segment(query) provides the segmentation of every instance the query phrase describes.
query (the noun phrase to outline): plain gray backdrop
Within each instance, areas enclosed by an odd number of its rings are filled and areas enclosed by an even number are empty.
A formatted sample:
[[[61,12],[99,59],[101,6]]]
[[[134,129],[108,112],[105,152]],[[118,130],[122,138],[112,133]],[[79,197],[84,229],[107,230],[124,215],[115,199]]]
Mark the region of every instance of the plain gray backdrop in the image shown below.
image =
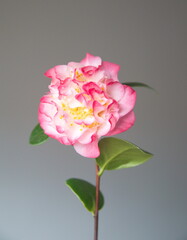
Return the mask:
[[[187,90],[186,45],[187,1],[183,0],[154,0],[144,0],[140,1],[128,0],[76,0],[0,0],[0,50],[1,54],[0,73],[1,82],[0,89],[1,122],[0,127],[1,136],[0,143],[0,240],[93,240],[93,220],[91,214],[86,211],[81,204],[65,185],[65,180],[71,177],[79,177],[94,183],[95,179],[94,160],[81,157],[69,146],[65,146],[52,139],[40,146],[32,146],[27,143],[31,131],[37,123],[37,114],[39,100],[46,91],[50,80],[43,76],[43,72],[55,65],[65,64],[71,61],[79,61],[85,56],[86,52],[100,56],[106,61],[115,62],[121,66],[119,77],[121,82],[128,81],[140,81],[148,84],[156,89],[158,93],[142,88],[137,88],[136,123],[132,129],[118,136],[123,139],[130,141],[155,154],[153,159],[138,167],[117,171],[105,172],[102,178],[101,188],[105,196],[105,206],[100,213],[100,227],[99,232],[100,240],[187,240],[187,178],[186,139],[187,133],[186,94]]]

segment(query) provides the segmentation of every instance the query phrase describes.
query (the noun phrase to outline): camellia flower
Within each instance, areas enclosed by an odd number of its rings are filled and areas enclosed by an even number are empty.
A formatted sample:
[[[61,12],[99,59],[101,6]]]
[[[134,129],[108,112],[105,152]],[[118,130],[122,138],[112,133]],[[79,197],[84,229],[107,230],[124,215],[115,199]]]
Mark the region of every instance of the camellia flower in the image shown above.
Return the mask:
[[[101,58],[87,53],[86,56],[80,63],[72,62],[68,63],[68,65],[62,65],[56,66],[48,70],[45,75],[53,80],[49,86],[49,92],[41,98],[39,108],[39,122],[41,127],[47,135],[58,140],[60,143],[68,145],[73,145],[76,151],[81,155],[86,157],[95,158],[99,156],[100,152],[98,146],[98,141],[101,136],[109,136],[117,134],[127,130],[134,124],[135,118],[133,110],[136,99],[136,93],[132,88],[126,85],[122,85],[119,81],[117,76],[119,69],[119,65],[101,60]]]

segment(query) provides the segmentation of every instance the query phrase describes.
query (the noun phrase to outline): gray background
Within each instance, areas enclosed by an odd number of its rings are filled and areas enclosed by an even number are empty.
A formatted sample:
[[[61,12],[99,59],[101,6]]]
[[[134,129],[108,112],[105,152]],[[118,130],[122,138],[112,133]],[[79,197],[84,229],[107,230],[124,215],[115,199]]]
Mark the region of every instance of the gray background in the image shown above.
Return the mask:
[[[100,213],[100,240],[187,240],[187,188],[186,135],[187,131],[186,96],[187,87],[186,78],[186,23],[187,1],[180,0],[172,1],[97,0],[93,1],[53,0],[31,0],[0,0],[0,24],[1,54],[0,73],[1,81],[0,90],[1,122],[0,127],[1,135],[0,144],[1,148],[0,169],[0,240],[73,240],[85,240],[92,239],[93,231],[93,220],[91,216],[64,184],[65,180],[71,177],[80,177],[94,183],[94,160],[83,158],[77,154],[72,147],[64,146],[52,139],[40,146],[30,146],[27,141],[31,131],[37,122],[37,111],[39,100],[46,91],[50,80],[43,76],[43,72],[54,65],[65,64],[70,61],[79,61],[84,57],[86,52],[100,56],[105,60],[121,64],[120,81],[139,81],[144,82],[152,86],[157,90],[158,94],[143,88],[137,89],[137,102],[135,110],[137,119],[135,126],[131,130],[118,136],[133,142],[139,146],[155,154],[154,158],[145,164],[138,167],[119,171],[107,172],[103,175],[101,187],[106,199],[105,207]]]

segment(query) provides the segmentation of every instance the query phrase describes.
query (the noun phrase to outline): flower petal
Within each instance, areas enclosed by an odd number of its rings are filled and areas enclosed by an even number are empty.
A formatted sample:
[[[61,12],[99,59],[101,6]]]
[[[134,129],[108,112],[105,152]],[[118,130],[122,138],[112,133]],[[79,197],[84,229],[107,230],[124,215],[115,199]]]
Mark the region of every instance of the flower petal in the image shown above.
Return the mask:
[[[70,62],[69,61],[68,66],[73,68],[74,70],[78,68],[82,68],[83,66],[84,65],[78,62]]]
[[[74,74],[74,69],[72,67],[65,65],[57,65],[59,66],[55,66],[56,77],[60,80],[63,80],[67,78],[72,78]]]
[[[111,129],[111,125],[109,121],[105,121],[102,125],[101,124],[97,131],[97,135],[99,139],[101,136],[105,136],[109,131]]]
[[[114,80],[115,81],[119,81],[118,78],[118,72],[120,69],[120,65],[112,63],[105,61],[104,62],[103,60],[101,69],[105,69],[104,70],[106,73],[108,78],[110,78]]]
[[[95,129],[89,128],[91,129],[86,129],[86,131],[82,134],[78,140],[79,143],[83,144],[87,144],[91,142],[92,140],[92,138],[95,133]]]
[[[101,65],[102,61],[100,57],[91,55],[92,54],[87,53],[85,58],[79,63],[81,63],[85,66],[92,66],[97,67]]]
[[[85,84],[84,84],[82,88],[83,88],[84,91],[88,94],[90,94],[90,91],[93,90],[94,90],[94,92],[102,93],[102,92],[101,88],[95,83],[93,82],[89,82]]]
[[[40,101],[41,101],[39,105],[39,113],[43,114],[51,118],[51,119],[54,118],[54,117],[57,112],[57,108],[54,102],[52,102],[52,100],[51,96],[48,96],[46,95],[42,97]]]
[[[100,155],[100,151],[98,145],[98,139],[94,137],[93,137],[91,142],[87,144],[82,144],[78,142],[77,141],[74,145],[74,149],[75,147],[76,152],[85,157],[92,158],[96,158]]]
[[[59,79],[55,77],[57,76],[56,75],[55,68],[54,67],[50,69],[45,72],[44,75],[47,77],[52,78],[51,85],[55,85],[55,84],[59,83]]]
[[[66,126],[65,133],[66,136],[68,136],[68,139],[73,143],[75,143],[77,140],[83,133],[81,130],[82,129],[81,126],[77,125],[78,124],[73,124],[73,126]]]
[[[124,95],[120,100],[119,102],[118,100],[119,107],[120,105],[120,110],[119,112],[120,116],[123,116],[130,112],[134,107],[136,100],[136,94],[135,90],[130,87],[126,85],[123,85],[124,89]]]
[[[92,66],[86,66],[81,69],[83,73],[86,77],[89,77],[93,75],[97,69],[96,67]]]
[[[110,82],[107,86],[107,92],[110,96],[111,97],[117,101],[121,100],[121,99],[124,95],[125,91],[124,87],[121,83],[117,82]]]
[[[133,111],[130,112],[126,115],[125,116],[120,118],[117,123],[114,129],[109,132],[106,136],[111,136],[117,134],[118,134],[127,130],[134,125],[135,119],[135,115]]]

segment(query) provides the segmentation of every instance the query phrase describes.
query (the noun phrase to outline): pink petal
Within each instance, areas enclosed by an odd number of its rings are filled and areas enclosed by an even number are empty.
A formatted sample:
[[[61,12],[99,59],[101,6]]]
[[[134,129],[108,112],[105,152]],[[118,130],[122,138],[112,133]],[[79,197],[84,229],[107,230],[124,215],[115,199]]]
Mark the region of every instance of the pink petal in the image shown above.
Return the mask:
[[[59,138],[57,140],[62,144],[68,145],[72,145],[72,143],[68,138],[67,136],[59,136]]]
[[[55,126],[53,126],[52,122],[43,122],[41,121],[40,123],[41,118],[39,116],[39,120],[41,128],[43,129],[45,134],[52,138],[59,140],[60,136],[60,135],[57,131]]]
[[[78,101],[86,106],[87,106],[87,101],[83,93],[79,93],[81,94],[77,94],[75,97],[76,101],[77,99]]]
[[[95,129],[87,129],[78,140],[79,143],[83,144],[87,144],[91,142],[92,140],[92,138],[95,132]]]
[[[54,67],[55,69],[56,74],[56,78],[58,78],[60,80],[64,80],[64,79],[73,77],[74,71],[72,67],[65,65],[59,65]]]
[[[68,138],[67,136],[64,136],[64,134],[61,134],[57,132],[51,128],[48,127],[48,128],[45,132],[48,136],[57,140],[62,144],[68,145],[72,145],[72,143]]]
[[[101,69],[104,69],[106,71],[107,75],[107,77],[113,79],[115,81],[119,81],[118,78],[118,71],[120,70],[120,66],[117,64],[112,63],[105,61],[104,62],[103,60]]]
[[[126,115],[125,116],[120,118],[117,123],[114,129],[109,132],[106,136],[111,136],[117,134],[118,134],[127,130],[134,125],[135,119],[135,115],[133,111],[130,112]]]
[[[80,68],[83,67],[83,64],[76,62],[70,62],[69,61],[68,66],[73,68],[74,69]]]
[[[93,75],[87,76],[87,80],[88,78],[90,82],[101,83],[102,83],[104,78],[105,78],[105,73],[102,69],[101,71],[100,68],[98,68]]]
[[[93,90],[98,92],[101,93],[102,91],[98,85],[96,83],[92,82],[87,82],[89,83],[84,84],[82,88],[87,94],[90,94],[90,90]]]
[[[40,125],[42,129],[43,129],[45,134],[46,134],[50,137],[57,139],[58,139],[57,135],[58,137],[58,132],[57,132],[55,127],[53,127],[51,122],[40,122],[40,117],[39,119]]]
[[[112,114],[109,120],[111,127],[111,131],[114,129],[119,118],[117,118]]]
[[[97,131],[97,135],[99,139],[101,136],[105,136],[110,130],[111,129],[111,125],[109,121],[105,121],[102,125],[101,124]]]
[[[55,84],[59,83],[59,79],[55,77],[57,76],[56,75],[55,68],[52,68],[48,70],[43,74],[47,77],[52,78],[52,82],[50,83],[53,85],[57,85]]]
[[[86,77],[92,76],[95,72],[97,69],[96,67],[92,66],[86,66],[81,69],[83,73]]]
[[[98,145],[98,138],[97,140],[96,138],[91,140],[93,141],[87,144],[82,144],[78,142],[75,143],[74,146],[76,152],[85,157],[92,158],[97,158],[100,154],[100,153]]]
[[[103,123],[104,119],[102,115],[105,115],[106,114],[106,110],[105,106],[101,105],[99,102],[95,101],[93,103],[93,113],[95,118],[97,122]]]
[[[80,130],[81,127],[76,125],[75,123],[73,126],[68,126],[66,123],[65,134],[67,137],[68,135],[68,139],[73,143],[75,143],[79,137],[84,133],[81,131]]]
[[[51,118],[55,118],[54,117],[57,112],[57,109],[55,105],[52,103],[45,103],[41,102],[39,106],[39,113],[42,114],[43,114]]]
[[[46,123],[44,122],[49,123],[51,122],[51,117],[44,115],[46,114],[41,114],[39,111],[38,116],[38,120],[40,124],[42,123]]]
[[[117,101],[119,101],[124,95],[125,91],[124,87],[121,83],[117,82],[112,82],[108,84],[107,87],[107,92],[110,96],[111,97]]]
[[[52,68],[48,70],[43,74],[47,77],[52,78],[56,77],[55,69],[54,68]]]
[[[130,87],[126,85],[123,85],[124,89],[124,95],[118,102],[120,109],[119,113],[121,117],[122,116],[123,116],[130,112],[134,107],[136,100],[136,94],[135,90],[134,90]]]
[[[108,105],[107,112],[108,112],[112,115],[118,120],[119,118],[119,105],[114,99],[112,103]]]
[[[42,117],[40,115],[39,118],[39,122],[42,129],[44,129],[44,133],[50,137],[55,139],[59,141],[61,143],[67,145],[72,145],[72,142],[67,138],[69,137],[65,136],[63,132],[58,132],[58,126],[55,126],[52,122],[42,121]]]
[[[84,65],[85,66],[92,66],[97,67],[101,65],[102,61],[100,57],[91,55],[92,54],[87,53],[85,58],[83,60],[82,59],[80,63]]]

